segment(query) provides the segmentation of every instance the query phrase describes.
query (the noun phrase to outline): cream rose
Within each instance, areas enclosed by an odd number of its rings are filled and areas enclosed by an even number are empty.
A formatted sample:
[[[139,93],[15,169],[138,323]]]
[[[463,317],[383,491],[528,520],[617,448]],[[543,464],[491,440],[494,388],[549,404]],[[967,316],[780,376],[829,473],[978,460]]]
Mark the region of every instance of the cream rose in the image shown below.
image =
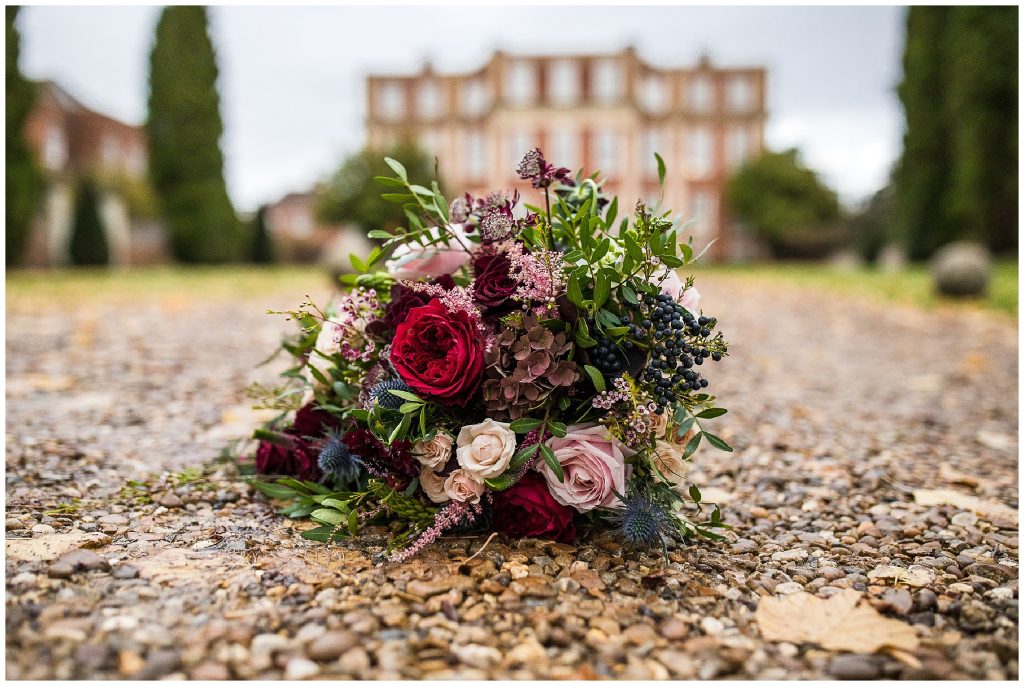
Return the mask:
[[[656,443],[651,459],[654,466],[665,478],[677,488],[682,486],[689,465],[682,459],[682,452],[679,446],[659,439]]]
[[[447,478],[444,483],[444,491],[450,499],[462,502],[474,503],[478,502],[484,491],[484,484],[482,480],[475,477],[463,469],[455,469]]]
[[[420,484],[424,492],[432,502],[437,503],[445,502],[449,500],[449,496],[446,491],[445,487],[446,477],[436,472],[429,467],[425,466],[421,469],[420,476]]]
[[[582,424],[568,427],[565,438],[552,438],[547,443],[561,466],[564,478],[561,482],[545,461],[539,461],[537,468],[547,481],[549,490],[556,501],[582,512],[588,511],[600,506],[607,507],[619,502],[614,492],[623,493],[626,479],[625,459],[635,452],[616,439],[605,426],[597,424]]]
[[[489,418],[480,423],[462,427],[458,435],[456,453],[459,464],[466,472],[481,480],[498,476],[504,472],[515,452],[516,438],[508,423],[497,422]]]
[[[439,432],[429,441],[418,441],[411,450],[413,456],[425,467],[435,470],[443,468],[451,456],[453,444],[452,436],[444,432]]]
[[[651,428],[655,438],[660,439],[665,437],[668,427],[670,419],[670,412],[664,412],[660,414],[651,413],[649,416],[651,424]]]

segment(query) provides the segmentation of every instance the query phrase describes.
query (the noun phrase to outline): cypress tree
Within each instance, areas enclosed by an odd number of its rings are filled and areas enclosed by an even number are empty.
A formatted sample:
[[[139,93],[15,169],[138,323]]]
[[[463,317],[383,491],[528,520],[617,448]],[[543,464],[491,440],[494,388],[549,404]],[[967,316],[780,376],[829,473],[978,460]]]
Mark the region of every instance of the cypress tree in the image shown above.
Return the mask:
[[[906,124],[902,157],[895,172],[898,223],[910,259],[925,259],[939,246],[955,238],[955,228],[948,218],[944,198],[950,172],[947,123],[944,115],[942,85],[945,68],[945,37],[950,7],[914,7],[907,9],[906,40],[903,58],[904,77],[897,90],[904,108]]]
[[[269,264],[275,262],[273,245],[266,222],[267,205],[261,205],[258,210],[253,221],[249,258],[252,263],[259,264]]]
[[[34,85],[23,76],[19,69],[20,37],[15,23],[20,7],[6,6],[5,11],[6,66],[5,73],[6,119],[5,168],[6,181],[5,190],[5,236],[6,262],[8,266],[16,264],[21,260],[28,239],[32,219],[38,209],[44,187],[44,178],[23,134],[25,121],[34,101],[35,93]]]
[[[951,172],[948,195],[948,211],[961,236],[984,242],[995,252],[1016,252],[1018,241],[1017,203],[1018,199],[1018,7],[955,6],[951,9],[947,37],[949,55],[945,113],[950,124]]]
[[[88,178],[81,182],[76,198],[70,245],[70,255],[72,264],[82,266],[107,265],[110,258],[103,224],[99,212],[99,199],[95,184]]]
[[[150,173],[171,230],[172,244],[177,258],[187,262],[224,262],[240,258],[244,250],[245,233],[228,196],[223,175],[223,157],[220,146],[223,129],[216,86],[218,74],[214,50],[208,31],[206,9],[200,6],[170,6],[163,10],[156,28],[156,35],[150,58],[150,85],[147,127],[150,144]]]

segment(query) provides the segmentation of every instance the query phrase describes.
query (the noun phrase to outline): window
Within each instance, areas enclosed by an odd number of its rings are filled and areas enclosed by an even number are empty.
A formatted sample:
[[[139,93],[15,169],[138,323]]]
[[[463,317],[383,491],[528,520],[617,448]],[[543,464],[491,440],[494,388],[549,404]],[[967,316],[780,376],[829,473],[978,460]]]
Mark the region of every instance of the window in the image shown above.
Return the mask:
[[[748,112],[754,108],[754,90],[751,82],[747,77],[735,76],[729,82],[727,92],[727,97],[730,110],[736,112]]]
[[[697,126],[689,131],[687,139],[687,152],[686,157],[689,170],[694,176],[701,177],[708,176],[714,169],[714,144],[712,130],[707,126]]]
[[[614,104],[622,98],[624,82],[622,67],[618,61],[613,59],[602,59],[595,62],[593,66],[592,85],[592,90],[597,101],[604,104]]]
[[[419,141],[421,148],[429,155],[437,155],[440,150],[440,143],[441,137],[438,131],[431,129],[427,129],[422,132]]]
[[[439,84],[434,81],[424,81],[419,86],[417,92],[417,107],[418,113],[421,118],[435,118],[441,115],[443,100],[442,91]]]
[[[533,103],[535,90],[535,72],[534,65],[525,61],[518,61],[510,64],[506,73],[506,96],[509,103],[515,106],[526,106]]]
[[[643,109],[652,113],[660,113],[665,111],[668,103],[667,84],[663,77],[655,75],[646,76],[641,82],[640,87],[640,103]]]
[[[579,72],[577,62],[570,60],[559,60],[551,64],[547,85],[548,89],[548,98],[551,103],[557,105],[572,105],[577,101],[579,94]]]
[[[728,134],[726,145],[726,155],[730,168],[736,168],[742,165],[750,155],[750,135],[747,129],[741,126],[731,128]]]
[[[641,157],[640,162],[641,168],[647,177],[656,179],[658,174],[656,158],[654,156],[655,153],[662,155],[663,159],[667,154],[667,143],[665,134],[661,129],[653,128],[649,128],[644,130],[640,147],[640,151]]]
[[[506,160],[504,166],[509,171],[515,170],[519,163],[527,152],[534,147],[533,142],[529,133],[524,131],[517,131],[510,134],[506,137]]]
[[[377,88],[376,105],[379,116],[385,119],[392,120],[396,120],[402,118],[405,112],[404,93],[401,84],[397,82],[385,82],[379,84]]]
[[[597,133],[594,139],[594,156],[596,166],[604,177],[614,177],[619,171],[620,152],[619,145],[619,137],[616,131],[605,130]]]
[[[714,92],[713,85],[710,78],[704,75],[699,75],[692,78],[689,83],[687,91],[688,103],[689,108],[694,112],[703,113],[710,112],[713,108],[713,100]]]
[[[712,191],[704,190],[697,190],[693,195],[690,214],[693,221],[693,234],[695,239],[701,238],[708,240],[717,234],[717,203],[715,195]]]
[[[483,135],[475,130],[467,134],[465,140],[465,155],[466,173],[468,177],[477,180],[482,179],[486,173],[486,152]]]
[[[472,116],[477,116],[483,114],[486,110],[489,104],[489,95],[485,83],[480,79],[473,79],[463,84],[461,90],[462,112],[467,115]]]
[[[569,129],[555,131],[552,135],[552,154],[549,161],[556,166],[564,166],[573,171],[577,170],[582,164],[580,152],[580,137],[577,131]]]
[[[43,152],[42,156],[45,167],[51,170],[58,170],[63,167],[67,159],[67,144],[63,130],[57,127],[49,127],[46,132],[43,145]]]

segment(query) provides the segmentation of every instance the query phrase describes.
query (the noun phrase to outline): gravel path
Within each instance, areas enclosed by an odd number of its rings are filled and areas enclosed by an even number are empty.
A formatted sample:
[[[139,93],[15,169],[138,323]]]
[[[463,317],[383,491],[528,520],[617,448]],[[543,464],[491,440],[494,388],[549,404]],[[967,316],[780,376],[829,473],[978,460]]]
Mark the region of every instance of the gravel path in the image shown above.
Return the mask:
[[[625,553],[602,536],[577,546],[496,539],[476,558],[482,539],[456,538],[405,565],[373,564],[381,539],[370,534],[360,548],[309,544],[264,501],[213,463],[229,440],[246,436],[256,420],[241,390],[253,379],[271,380],[274,366],[253,370],[288,325],[263,313],[267,306],[296,304],[303,293],[275,293],[234,302],[140,295],[122,302],[49,303],[7,302],[6,676],[17,679],[188,677],[198,679],[346,676],[357,678],[901,678],[1004,679],[1018,676],[1017,341],[1015,325],[1003,317],[957,308],[931,312],[719,277],[701,279],[704,303],[724,324],[734,355],[713,370],[712,387],[732,411],[715,423],[736,453],[699,452],[694,462],[707,501],[720,501],[734,529],[723,544],[697,543],[672,549],[669,559]],[[826,598],[844,588],[865,591],[865,603],[914,627],[921,644],[912,654],[854,655],[763,639],[753,615],[760,598],[804,590]],[[909,570],[894,580],[890,566]]]

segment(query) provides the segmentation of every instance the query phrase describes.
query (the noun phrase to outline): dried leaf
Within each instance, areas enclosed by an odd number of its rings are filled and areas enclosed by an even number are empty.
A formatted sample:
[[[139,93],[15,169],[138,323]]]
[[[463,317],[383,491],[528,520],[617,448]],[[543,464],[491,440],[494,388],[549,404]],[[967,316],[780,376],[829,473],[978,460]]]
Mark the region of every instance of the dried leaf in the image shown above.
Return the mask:
[[[754,616],[765,640],[795,643],[815,643],[828,650],[870,654],[886,647],[909,651],[917,649],[918,641],[913,627],[897,620],[884,617],[868,605],[857,605],[863,594],[851,589],[845,589],[825,600],[804,592],[800,592],[779,598],[762,598]]]
[[[97,532],[88,533],[76,529],[69,533],[56,533],[33,538],[7,539],[5,543],[6,557],[11,560],[24,561],[47,561],[54,560],[69,551],[79,548],[97,548],[108,544],[112,541],[108,535]]]
[[[1011,521],[1015,526],[1018,521],[1018,511],[994,500],[985,500],[951,489],[914,489],[914,500],[921,505],[928,506],[951,505],[965,511],[972,511],[979,516],[990,521],[994,519]]]
[[[932,573],[924,567],[916,565],[908,569],[890,565],[885,565],[869,571],[867,573],[868,578],[872,580],[880,579],[884,580],[891,579],[900,584],[905,584],[911,586],[920,587],[928,585],[934,578]]]

